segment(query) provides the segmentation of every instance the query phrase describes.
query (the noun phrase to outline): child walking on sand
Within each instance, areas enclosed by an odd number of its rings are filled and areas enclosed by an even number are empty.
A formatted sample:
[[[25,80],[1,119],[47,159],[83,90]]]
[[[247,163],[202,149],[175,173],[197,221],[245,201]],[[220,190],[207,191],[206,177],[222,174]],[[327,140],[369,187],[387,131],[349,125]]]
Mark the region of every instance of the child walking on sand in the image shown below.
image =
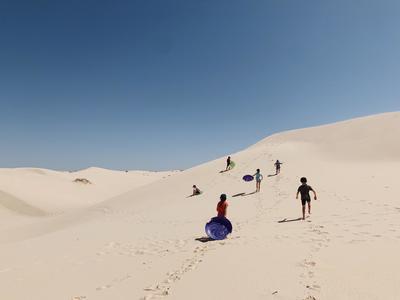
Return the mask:
[[[216,210],[217,210],[217,216],[220,217],[226,217],[228,204],[227,199],[226,201],[227,197],[226,194],[221,194],[220,199],[220,201],[218,202]]]
[[[261,182],[263,179],[263,175],[260,173],[260,169],[257,169],[255,174],[253,176],[255,177],[256,181],[256,192],[260,192],[260,188]]]
[[[296,198],[297,200],[298,198],[299,193],[301,194],[302,208],[302,215],[303,215],[302,219],[305,220],[305,215],[306,203],[308,203],[308,213],[311,214],[311,198],[309,192],[312,191],[314,195],[314,200],[317,200],[317,196],[315,191],[314,190],[311,186],[307,185],[307,181],[306,177],[302,177],[300,180],[302,184],[299,187],[297,191]]]
[[[278,160],[277,160],[274,165],[275,165],[276,171],[275,175],[276,174],[277,176],[280,172],[281,166],[282,163]]]
[[[229,155],[226,162],[226,171],[230,170],[231,168],[231,158]]]

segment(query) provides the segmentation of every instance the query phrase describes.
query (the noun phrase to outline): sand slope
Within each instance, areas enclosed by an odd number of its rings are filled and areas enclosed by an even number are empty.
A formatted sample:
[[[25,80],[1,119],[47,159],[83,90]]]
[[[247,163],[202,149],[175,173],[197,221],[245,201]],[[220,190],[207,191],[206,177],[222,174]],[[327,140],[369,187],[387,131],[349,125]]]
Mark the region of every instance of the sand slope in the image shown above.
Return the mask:
[[[219,173],[224,167],[224,158],[136,187],[123,194],[89,204],[58,216],[41,217],[33,224],[8,227],[1,232],[0,265],[0,286],[3,296],[8,299],[297,299],[400,299],[400,287],[397,279],[400,274],[400,261],[395,258],[400,249],[400,233],[398,196],[400,192],[397,173],[400,166],[400,113],[388,113],[334,124],[273,135],[245,150],[231,155],[237,166],[229,172]],[[215,212],[215,205],[221,192],[227,193],[230,205],[228,215],[234,226],[234,231],[229,239],[222,241],[204,241],[204,225]],[[305,221],[300,221],[300,203],[294,198],[300,176],[308,176],[310,184],[318,191],[319,200],[313,202],[312,216]],[[261,193],[253,194],[255,184],[242,182],[241,177],[246,173],[252,174],[259,167],[264,176]],[[205,193],[199,196],[188,198],[192,184],[197,184]],[[278,158],[284,163],[280,176],[274,176],[273,162]],[[38,208],[49,207],[35,201],[25,203]],[[28,206],[17,210],[41,215]],[[14,195],[15,199],[26,199],[20,195]],[[10,190],[5,202],[10,203]]]
[[[122,194],[128,191],[172,175],[177,172],[116,171],[99,168],[91,168],[74,172],[64,172],[35,168],[18,168],[14,169],[0,169],[0,232],[7,228],[19,227],[23,224],[29,224],[29,226],[42,226],[42,222],[48,222],[51,216],[69,217],[69,213],[91,207],[111,197]],[[12,234],[0,235],[0,241],[18,238]],[[75,182],[76,179],[87,179],[90,183]],[[27,232],[22,229],[23,237]]]
[[[4,196],[0,197],[0,203],[10,210],[20,214],[35,215],[42,215],[45,211],[49,214],[58,213],[69,209],[89,206],[130,190],[137,187],[144,185],[172,174],[174,172],[120,171],[116,171],[98,168],[91,168],[74,172],[62,172],[44,169],[34,168],[19,168],[15,169],[0,169],[0,191]],[[87,179],[90,183],[75,182],[76,179]],[[10,197],[14,198],[15,201],[9,201]]]

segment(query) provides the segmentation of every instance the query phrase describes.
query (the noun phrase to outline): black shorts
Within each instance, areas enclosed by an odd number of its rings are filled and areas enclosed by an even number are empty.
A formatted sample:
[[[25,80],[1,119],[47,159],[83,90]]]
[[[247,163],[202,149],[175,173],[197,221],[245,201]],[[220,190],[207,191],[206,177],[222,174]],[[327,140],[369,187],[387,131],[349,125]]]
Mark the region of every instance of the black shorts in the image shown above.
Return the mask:
[[[307,199],[301,199],[302,205],[305,206],[307,201],[309,204],[311,201],[311,199],[309,198]]]

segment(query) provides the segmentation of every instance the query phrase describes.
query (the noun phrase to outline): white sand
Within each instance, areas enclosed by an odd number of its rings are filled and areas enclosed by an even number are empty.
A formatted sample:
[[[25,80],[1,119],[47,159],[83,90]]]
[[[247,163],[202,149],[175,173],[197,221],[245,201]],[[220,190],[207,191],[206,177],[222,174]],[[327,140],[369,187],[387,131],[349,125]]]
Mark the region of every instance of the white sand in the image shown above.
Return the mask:
[[[97,299],[308,299],[400,299],[400,261],[397,257],[400,249],[400,186],[398,182],[400,166],[400,113],[388,113],[324,126],[287,132],[272,136],[243,151],[231,155],[237,166],[229,172],[219,173],[225,166],[224,158],[181,172],[157,174],[129,173],[91,169],[73,174],[43,170],[21,169],[0,171],[0,287],[1,299]],[[223,192],[228,194],[229,207],[228,216],[234,226],[234,233],[225,241],[200,242],[195,239],[204,237],[204,224],[214,215],[218,196]],[[306,176],[320,198],[313,202],[312,215],[304,221],[292,221],[301,216],[300,200],[294,198],[301,176]],[[236,194],[254,192],[254,183],[245,183],[240,178],[246,174],[252,174],[259,167],[265,177],[259,194],[231,197]],[[274,173],[273,163],[277,158],[284,162],[280,176],[266,177]],[[77,177],[85,177],[94,183],[89,186],[70,182]],[[196,183],[205,193],[199,196],[187,198]]]

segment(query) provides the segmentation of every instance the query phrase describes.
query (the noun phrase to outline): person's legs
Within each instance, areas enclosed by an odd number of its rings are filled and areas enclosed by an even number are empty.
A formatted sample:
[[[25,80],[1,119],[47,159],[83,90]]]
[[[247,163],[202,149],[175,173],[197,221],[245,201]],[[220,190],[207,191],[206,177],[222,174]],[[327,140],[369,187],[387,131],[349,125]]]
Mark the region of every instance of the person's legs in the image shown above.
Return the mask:
[[[307,203],[306,199],[301,199],[302,205],[302,217],[303,215],[302,219],[305,220],[305,215],[306,205],[306,201]]]

